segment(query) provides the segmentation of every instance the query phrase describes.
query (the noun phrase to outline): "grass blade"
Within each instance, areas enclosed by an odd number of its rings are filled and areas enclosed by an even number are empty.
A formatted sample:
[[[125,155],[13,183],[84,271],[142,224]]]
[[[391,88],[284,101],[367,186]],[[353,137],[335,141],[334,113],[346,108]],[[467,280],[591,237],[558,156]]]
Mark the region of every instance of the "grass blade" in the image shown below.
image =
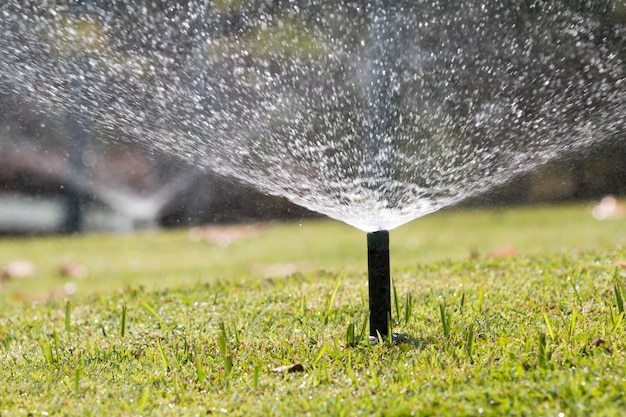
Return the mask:
[[[618,311],[623,314],[624,314],[624,303],[623,299],[622,292],[618,283],[614,283],[614,290]]]
[[[41,345],[42,353],[44,357],[45,362],[51,364],[55,362],[54,356],[51,344],[49,342],[45,340],[41,340],[40,345]]]
[[[463,312],[465,301],[465,292],[463,292],[461,298],[460,302],[459,309],[460,314],[463,314]]]
[[[150,394],[150,386],[146,385],[142,392],[142,395],[140,400],[138,409],[139,413],[143,413],[146,408]]]
[[[380,332],[377,329],[376,331],[376,338],[378,345],[382,346],[384,343],[384,339]]]
[[[253,387],[255,392],[258,391],[259,386],[259,382],[260,366],[257,364],[256,363],[254,367],[253,380]]]
[[[363,322],[358,340],[360,341],[367,340],[369,343],[369,339],[367,335],[367,332],[369,321],[368,317],[366,317]]]
[[[195,355],[194,358],[194,365],[196,372],[196,376],[198,385],[202,385],[206,377],[206,372],[204,369],[201,357],[200,355]]]
[[[614,333],[619,327],[620,326],[624,316],[624,313],[619,312],[615,314],[615,311],[611,305],[609,305],[611,322],[611,333]]]
[[[444,336],[448,339],[450,338],[451,330],[451,318],[447,311],[445,304],[442,302],[440,302],[439,305],[440,314],[442,325]]]
[[[481,289],[479,293],[478,306],[478,311],[476,312],[480,313],[484,312],[484,300],[485,294],[483,289]]]
[[[304,293],[301,298],[301,301],[299,311],[299,315],[302,319],[305,315],[306,313],[306,309],[307,303],[306,296]]]
[[[352,347],[356,346],[355,330],[355,326],[354,322],[350,322],[347,328],[346,333],[346,341],[348,346]]]
[[[327,309],[326,314],[324,318],[324,325],[328,325],[330,317],[337,293],[341,283],[343,277],[340,273],[337,278],[336,283],[334,289],[330,295],[327,302]]]
[[[65,328],[66,332],[69,336],[71,328],[71,319],[70,302],[68,301],[66,302],[65,313]]]
[[[78,369],[76,369],[74,375],[74,382],[73,380],[74,386],[74,390],[76,395],[80,394],[79,393],[80,379],[80,370]]]
[[[162,362],[164,366],[166,371],[168,371],[170,370],[170,366],[163,349],[159,339],[157,339],[157,346],[160,357]]]
[[[164,329],[164,324],[162,319],[158,312],[144,301],[140,301],[140,303],[148,313],[149,313],[155,318],[158,320],[159,326],[160,329]]]
[[[550,355],[547,344],[547,339],[545,333],[541,333],[539,337],[538,354],[538,367],[544,369],[548,367],[549,363]]]
[[[396,320],[400,321],[400,314],[399,301],[397,291],[395,284],[392,279],[392,287],[394,303],[396,315]]]
[[[471,325],[470,325],[467,331],[466,344],[466,351],[468,355],[469,359],[471,363],[474,363],[473,355],[474,353],[474,343],[475,335],[474,328],[473,324]]]
[[[351,381],[353,385],[357,385],[357,378],[354,371],[352,363],[352,356],[350,352],[348,352],[347,363],[345,367],[345,372],[348,377]]]
[[[568,342],[571,343],[575,330],[577,322],[578,314],[574,309],[571,316],[570,323],[568,331]]]
[[[582,305],[582,300],[578,291],[578,286],[573,282],[575,281],[571,280],[570,283],[578,301],[579,305]]]
[[[322,357],[326,352],[329,347],[328,344],[325,343],[320,350],[318,354],[313,362],[313,366],[316,366]]]
[[[552,326],[551,322],[547,314],[547,313],[544,312],[543,315],[546,326],[547,332],[551,339],[555,340],[555,333]]]
[[[413,305],[413,299],[411,293],[407,293],[406,296],[405,300],[405,304],[404,319],[405,325],[408,325],[410,321],[412,315]]]
[[[122,313],[120,327],[120,335],[123,339],[125,337],[126,329],[127,310],[127,306],[123,305],[122,309]]]
[[[232,355],[230,355],[228,349],[226,331],[223,321],[220,325],[221,332],[218,338],[218,345],[221,357],[224,365],[225,373],[226,378],[228,378],[232,371],[233,362]]]
[[[54,350],[55,354],[55,362],[59,362],[60,345],[58,335],[55,329],[54,331],[53,329]]]

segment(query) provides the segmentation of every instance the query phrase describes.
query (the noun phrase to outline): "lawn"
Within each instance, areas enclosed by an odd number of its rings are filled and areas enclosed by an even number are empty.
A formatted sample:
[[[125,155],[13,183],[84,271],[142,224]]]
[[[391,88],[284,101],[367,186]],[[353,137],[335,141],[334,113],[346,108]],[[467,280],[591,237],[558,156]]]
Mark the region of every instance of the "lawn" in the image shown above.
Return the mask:
[[[5,277],[0,288],[0,416],[88,416],[323,415],[586,416],[621,415],[626,407],[626,321],[623,316],[626,281],[626,219],[594,221],[586,204],[561,206],[448,211],[425,217],[391,232],[393,330],[402,336],[402,343],[370,343],[362,335],[368,324],[365,234],[329,220],[117,235],[62,237],[0,239],[0,266],[22,265],[23,276]]]

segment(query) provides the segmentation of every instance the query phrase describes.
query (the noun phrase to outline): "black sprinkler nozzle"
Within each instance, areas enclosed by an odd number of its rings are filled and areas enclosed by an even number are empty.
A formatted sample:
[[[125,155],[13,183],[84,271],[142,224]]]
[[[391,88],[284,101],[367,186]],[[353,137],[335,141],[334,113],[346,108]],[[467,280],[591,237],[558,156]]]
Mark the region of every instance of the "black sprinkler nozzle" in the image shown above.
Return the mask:
[[[391,311],[390,267],[389,248],[389,231],[378,231],[367,234],[368,254],[368,273],[369,295],[370,321],[370,338],[386,337],[389,332],[389,326]]]

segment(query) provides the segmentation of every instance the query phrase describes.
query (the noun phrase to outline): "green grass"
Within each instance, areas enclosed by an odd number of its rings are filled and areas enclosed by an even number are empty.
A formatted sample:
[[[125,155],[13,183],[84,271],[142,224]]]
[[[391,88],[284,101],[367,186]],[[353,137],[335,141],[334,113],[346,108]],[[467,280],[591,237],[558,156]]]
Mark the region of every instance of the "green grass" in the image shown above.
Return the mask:
[[[370,345],[360,336],[367,327],[365,234],[330,221],[267,225],[257,236],[222,247],[189,240],[186,231],[115,236],[99,235],[64,238],[10,239],[0,240],[0,266],[17,259],[27,259],[37,267],[34,277],[7,281],[0,296],[0,416],[79,415],[83,416],[140,415],[377,415],[381,416],[426,415],[600,416],[622,414],[626,406],[626,320],[624,316],[626,270],[613,262],[626,259],[626,220],[595,222],[584,205],[567,206],[437,213],[391,232],[394,293],[392,308],[394,331],[403,335],[403,343]],[[56,269],[69,260],[88,266],[88,278],[60,278]],[[492,258],[487,254],[510,244],[518,254],[509,258]],[[300,363],[304,371],[276,373],[273,369]],[[78,290],[71,296],[60,291],[70,282]]]

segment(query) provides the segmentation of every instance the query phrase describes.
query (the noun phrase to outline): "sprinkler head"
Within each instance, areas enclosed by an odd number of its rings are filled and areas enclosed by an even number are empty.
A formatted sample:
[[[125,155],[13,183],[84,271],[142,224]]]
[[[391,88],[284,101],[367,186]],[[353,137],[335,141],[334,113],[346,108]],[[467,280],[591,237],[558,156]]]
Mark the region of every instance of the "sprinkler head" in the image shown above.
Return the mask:
[[[368,252],[368,278],[369,298],[370,320],[370,340],[378,340],[379,335],[384,338],[390,333],[391,300],[390,277],[389,244],[389,231],[378,231],[367,234]]]

